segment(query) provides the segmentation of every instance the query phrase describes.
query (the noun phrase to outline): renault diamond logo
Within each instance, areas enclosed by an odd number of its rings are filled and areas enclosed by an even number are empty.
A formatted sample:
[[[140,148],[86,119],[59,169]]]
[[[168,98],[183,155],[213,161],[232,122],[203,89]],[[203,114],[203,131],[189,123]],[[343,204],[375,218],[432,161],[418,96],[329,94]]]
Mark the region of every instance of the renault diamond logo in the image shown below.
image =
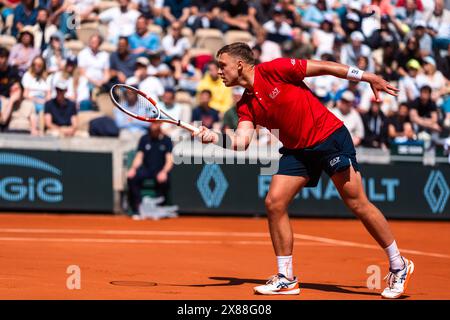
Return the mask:
[[[434,214],[443,212],[447,203],[448,198],[450,193],[449,187],[444,176],[441,171],[437,170],[430,171],[431,172],[424,189],[424,194],[427,201],[431,209]]]
[[[225,194],[228,187],[228,183],[219,165],[215,164],[208,164],[203,167],[203,169],[197,181],[197,187],[207,207],[219,207]],[[211,182],[215,183],[212,187]]]

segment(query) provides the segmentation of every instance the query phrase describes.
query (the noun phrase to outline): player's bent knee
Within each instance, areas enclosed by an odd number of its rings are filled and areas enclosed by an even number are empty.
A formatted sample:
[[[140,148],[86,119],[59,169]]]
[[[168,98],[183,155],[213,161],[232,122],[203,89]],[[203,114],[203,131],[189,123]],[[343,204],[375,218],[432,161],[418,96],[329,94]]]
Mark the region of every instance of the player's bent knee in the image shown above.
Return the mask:
[[[367,199],[363,199],[357,198],[356,199],[352,199],[347,201],[346,204],[349,209],[356,215],[360,217],[360,216],[364,216],[369,210],[370,203]]]
[[[282,199],[274,197],[268,196],[267,196],[265,200],[265,206],[267,210],[267,212],[271,215],[281,214],[286,212],[287,206],[287,205]]]

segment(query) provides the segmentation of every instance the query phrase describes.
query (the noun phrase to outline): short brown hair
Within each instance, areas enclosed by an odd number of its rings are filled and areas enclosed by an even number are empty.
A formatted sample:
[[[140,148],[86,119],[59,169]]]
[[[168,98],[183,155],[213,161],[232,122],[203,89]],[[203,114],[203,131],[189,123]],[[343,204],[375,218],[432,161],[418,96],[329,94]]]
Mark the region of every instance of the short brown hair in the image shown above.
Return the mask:
[[[251,65],[255,65],[255,59],[253,55],[253,53],[250,47],[246,44],[242,42],[236,42],[231,44],[230,44],[223,47],[218,51],[216,56],[219,57],[221,54],[226,53],[233,56],[241,58],[243,61]]]

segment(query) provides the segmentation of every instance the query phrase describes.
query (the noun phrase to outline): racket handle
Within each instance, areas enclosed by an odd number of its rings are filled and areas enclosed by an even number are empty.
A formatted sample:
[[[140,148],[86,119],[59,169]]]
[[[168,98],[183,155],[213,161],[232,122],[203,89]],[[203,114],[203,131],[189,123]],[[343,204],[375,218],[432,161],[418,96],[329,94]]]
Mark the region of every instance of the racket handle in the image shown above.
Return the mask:
[[[194,133],[198,133],[200,131],[199,128],[196,127],[188,123],[181,121],[180,120],[178,125],[183,128],[188,130]]]

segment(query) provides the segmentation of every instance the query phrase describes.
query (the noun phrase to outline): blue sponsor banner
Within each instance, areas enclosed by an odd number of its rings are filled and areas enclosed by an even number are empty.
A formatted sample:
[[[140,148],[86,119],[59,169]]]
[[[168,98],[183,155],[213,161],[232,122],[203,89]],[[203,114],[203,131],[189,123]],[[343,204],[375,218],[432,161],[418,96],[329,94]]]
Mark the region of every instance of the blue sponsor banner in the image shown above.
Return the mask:
[[[200,165],[183,164],[175,166],[172,176],[172,197],[183,213],[210,213],[251,215],[258,214],[265,214],[264,199],[269,189],[272,176],[260,175],[260,166],[247,164],[243,165],[205,164]],[[424,166],[418,163],[404,163],[389,165],[377,165],[361,164],[360,167],[363,178],[363,184],[368,198],[373,203],[389,218],[406,218],[450,220],[450,166],[446,165],[434,166]],[[334,185],[327,175],[323,174],[316,188],[305,188],[298,193],[290,207],[289,212],[292,216],[319,217],[348,217],[352,216],[341,200],[338,192]],[[186,183],[194,183],[193,187],[186,187]]]
[[[40,211],[44,210],[69,211],[113,212],[112,168],[112,155],[108,153],[98,153],[51,151],[44,151],[13,149],[0,149],[0,210],[13,210]]]

